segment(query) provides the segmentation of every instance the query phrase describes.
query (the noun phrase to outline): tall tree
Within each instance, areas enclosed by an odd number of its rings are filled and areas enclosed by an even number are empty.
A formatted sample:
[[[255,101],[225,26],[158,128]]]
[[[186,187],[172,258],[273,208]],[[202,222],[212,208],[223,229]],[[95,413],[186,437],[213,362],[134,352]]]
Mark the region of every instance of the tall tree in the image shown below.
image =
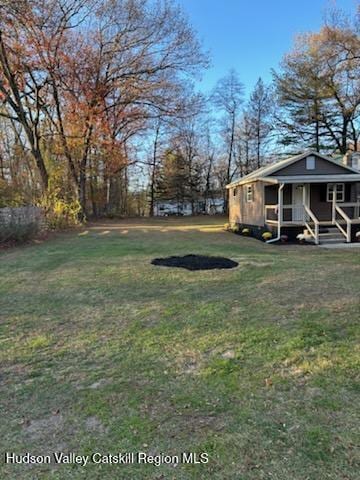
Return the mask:
[[[282,138],[283,143],[289,143],[295,139],[301,139],[306,146],[314,147],[318,150],[335,150],[345,154],[351,143],[356,149],[359,133],[360,81],[360,38],[357,24],[347,19],[333,21],[324,25],[318,33],[303,35],[299,37],[293,51],[284,58],[281,71],[274,74],[275,83],[279,105],[281,109],[278,119],[280,125],[285,129],[286,133]]]
[[[263,151],[272,129],[271,115],[273,102],[271,88],[265,85],[262,79],[259,78],[250,97],[247,107],[247,110],[251,127],[255,145],[256,157],[256,167],[260,168],[263,161]]]
[[[217,82],[212,94],[212,98],[215,106],[224,112],[224,118],[225,122],[227,150],[226,175],[226,183],[230,182],[233,174],[232,170],[233,164],[234,148],[236,124],[240,111],[241,105],[243,102],[243,98],[244,88],[236,71],[232,69],[228,74]],[[224,200],[226,211],[227,209],[227,199],[225,196]]]
[[[179,209],[189,200],[189,177],[188,168],[185,160],[180,153],[171,149],[167,149],[164,153],[161,165],[161,169],[157,184],[157,194],[159,199],[166,200],[172,200],[176,201]]]
[[[110,176],[127,177],[129,143],[137,135],[145,131],[152,120],[160,115],[171,115],[177,108],[177,98],[184,82],[208,63],[195,34],[180,8],[173,1],[129,0],[23,0],[18,2],[2,1],[0,13],[0,99],[5,106],[0,113],[21,126],[20,137],[35,159],[42,189],[46,190],[53,171],[63,170],[57,181],[63,181],[80,201],[84,214],[90,204],[96,210],[95,192],[101,192],[101,184],[109,185]]]

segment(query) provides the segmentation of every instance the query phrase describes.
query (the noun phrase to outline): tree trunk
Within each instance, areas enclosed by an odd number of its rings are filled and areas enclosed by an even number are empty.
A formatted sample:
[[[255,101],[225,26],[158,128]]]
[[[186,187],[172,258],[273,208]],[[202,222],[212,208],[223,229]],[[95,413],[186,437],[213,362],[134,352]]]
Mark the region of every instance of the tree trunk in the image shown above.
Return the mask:
[[[86,217],[86,170],[92,134],[93,128],[91,124],[88,128],[86,135],[85,140],[83,155],[80,162],[80,170],[78,186],[78,190],[79,200],[81,208],[81,212],[79,214],[80,220],[84,221]]]
[[[227,184],[230,183],[231,177],[231,167],[232,161],[233,149],[235,130],[235,113],[232,114],[231,136],[230,138],[229,153],[227,166],[226,181]],[[224,201],[224,213],[228,213],[228,197],[225,192]]]
[[[153,157],[151,166],[152,170],[151,170],[150,193],[150,209],[149,213],[150,217],[154,217],[155,197],[155,185],[156,177],[157,155],[158,143],[160,128],[160,122],[159,122],[156,129],[154,143],[153,153]]]
[[[67,160],[74,184],[77,185],[78,181],[77,175],[74,162],[69,148],[65,132],[62,116],[59,97],[58,91],[55,79],[52,77],[52,84],[54,100],[57,114],[58,124],[58,128],[60,139],[64,152],[65,156]]]
[[[31,150],[32,154],[35,159],[40,174],[42,185],[45,192],[48,188],[49,178],[41,152],[38,148],[31,146]]]
[[[260,121],[261,123],[260,113],[257,119],[257,168],[260,168],[261,166],[260,152],[261,144],[261,130]]]

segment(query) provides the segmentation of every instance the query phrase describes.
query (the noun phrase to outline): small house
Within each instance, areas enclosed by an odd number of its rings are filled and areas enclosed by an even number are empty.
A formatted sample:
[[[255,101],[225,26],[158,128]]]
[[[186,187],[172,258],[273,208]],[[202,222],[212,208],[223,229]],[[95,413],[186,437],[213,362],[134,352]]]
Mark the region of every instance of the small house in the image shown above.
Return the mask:
[[[309,151],[265,166],[227,185],[229,196],[229,224],[248,227],[255,231],[269,230],[273,232],[273,241],[280,239],[282,234],[294,238],[299,233],[305,233],[316,244],[328,241],[350,242],[355,240],[356,234],[360,229],[360,171],[349,165],[349,160],[341,162],[315,152]]]

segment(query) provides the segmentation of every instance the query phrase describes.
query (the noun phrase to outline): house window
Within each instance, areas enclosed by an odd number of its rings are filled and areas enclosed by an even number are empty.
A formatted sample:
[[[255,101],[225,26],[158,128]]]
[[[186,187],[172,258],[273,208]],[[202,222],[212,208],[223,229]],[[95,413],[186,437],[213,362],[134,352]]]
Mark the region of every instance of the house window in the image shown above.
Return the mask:
[[[306,169],[309,170],[314,170],[315,168],[315,157],[313,156],[308,156],[306,159]]]
[[[248,203],[253,201],[253,185],[247,185],[246,188],[246,202],[248,202]]]
[[[335,184],[327,184],[327,202],[331,202],[333,201],[334,191],[336,188],[336,202],[344,202],[345,200],[345,184],[343,183],[339,183]]]
[[[235,198],[237,194],[237,190],[236,186],[233,190],[233,195]]]

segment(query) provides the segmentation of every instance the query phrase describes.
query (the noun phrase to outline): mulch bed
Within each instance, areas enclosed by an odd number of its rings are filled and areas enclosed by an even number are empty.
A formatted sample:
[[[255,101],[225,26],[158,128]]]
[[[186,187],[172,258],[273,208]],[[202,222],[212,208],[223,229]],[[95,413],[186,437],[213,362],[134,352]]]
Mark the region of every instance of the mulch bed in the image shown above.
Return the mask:
[[[222,257],[218,257],[208,256],[190,254],[183,256],[174,256],[163,258],[157,258],[152,260],[151,264],[158,266],[173,267],[183,268],[191,271],[200,270],[223,269],[228,269],[235,268],[238,264],[238,263],[230,259]]]

